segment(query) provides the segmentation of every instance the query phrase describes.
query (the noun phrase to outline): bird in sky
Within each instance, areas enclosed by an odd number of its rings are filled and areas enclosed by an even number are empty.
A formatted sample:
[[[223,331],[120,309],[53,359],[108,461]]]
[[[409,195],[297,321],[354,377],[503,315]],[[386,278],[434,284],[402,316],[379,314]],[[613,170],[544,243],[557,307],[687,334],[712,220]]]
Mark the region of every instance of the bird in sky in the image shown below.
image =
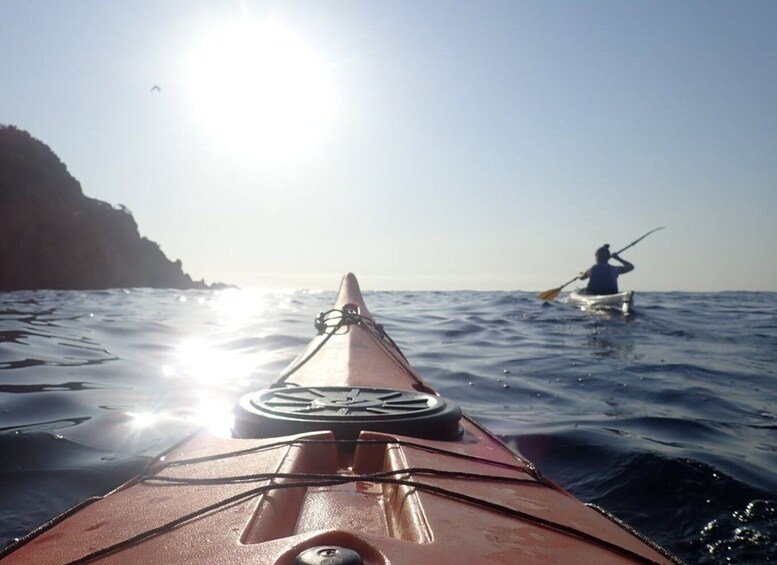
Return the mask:
[[[152,92],[156,91],[159,92],[161,91],[161,89],[158,85],[154,85],[150,90]]]

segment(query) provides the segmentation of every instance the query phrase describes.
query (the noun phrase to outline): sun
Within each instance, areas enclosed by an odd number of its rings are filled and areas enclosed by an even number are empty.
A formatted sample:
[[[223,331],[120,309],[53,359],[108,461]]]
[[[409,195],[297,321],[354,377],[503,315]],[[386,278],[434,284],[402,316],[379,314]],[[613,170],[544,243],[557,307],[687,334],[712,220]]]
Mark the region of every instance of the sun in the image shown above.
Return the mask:
[[[295,160],[318,148],[333,118],[334,108],[331,68],[323,56],[298,34],[277,22],[245,19],[211,31],[203,36],[191,52],[186,65],[187,84],[191,99],[191,110],[197,122],[214,141],[229,152],[247,152],[256,160],[275,161]]]

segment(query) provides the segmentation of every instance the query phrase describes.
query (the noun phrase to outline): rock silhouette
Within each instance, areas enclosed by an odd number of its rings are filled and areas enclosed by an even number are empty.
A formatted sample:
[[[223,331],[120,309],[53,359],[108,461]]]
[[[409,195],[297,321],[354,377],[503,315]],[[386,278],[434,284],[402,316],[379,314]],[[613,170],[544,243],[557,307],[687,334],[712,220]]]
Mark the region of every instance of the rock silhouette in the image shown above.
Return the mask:
[[[94,289],[140,287],[190,289],[209,287],[202,281],[194,281],[184,272],[180,261],[170,261],[155,242],[140,236],[137,225],[131,213],[123,206],[116,208],[105,202],[85,196],[78,181],[71,176],[66,167],[49,147],[26,132],[12,126],[0,126],[0,291],[28,289]]]

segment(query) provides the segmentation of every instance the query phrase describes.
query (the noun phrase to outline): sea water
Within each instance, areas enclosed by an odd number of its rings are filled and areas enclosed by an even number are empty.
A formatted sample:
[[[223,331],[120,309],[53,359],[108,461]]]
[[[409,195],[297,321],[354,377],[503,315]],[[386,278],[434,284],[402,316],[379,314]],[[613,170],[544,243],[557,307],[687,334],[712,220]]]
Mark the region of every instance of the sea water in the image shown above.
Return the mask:
[[[582,312],[558,300],[547,305],[525,292],[366,292],[367,305],[428,383],[537,464],[541,471],[581,499],[604,508],[690,563],[759,563],[777,558],[777,293],[638,293],[633,317]],[[334,291],[178,291],[142,290],[16,292],[0,294],[0,548],[88,498],[106,493],[142,470],[151,458],[204,425],[215,433],[228,433],[230,408],[242,393],[268,386],[314,335],[313,317],[333,304]]]

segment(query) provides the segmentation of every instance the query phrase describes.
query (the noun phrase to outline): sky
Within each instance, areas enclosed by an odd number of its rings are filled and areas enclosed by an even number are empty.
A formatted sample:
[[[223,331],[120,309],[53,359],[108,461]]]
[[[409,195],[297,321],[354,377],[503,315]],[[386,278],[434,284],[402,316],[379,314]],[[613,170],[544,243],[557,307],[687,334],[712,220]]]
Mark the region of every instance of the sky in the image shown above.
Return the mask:
[[[130,209],[142,232],[195,278],[244,286],[335,289],[343,272],[353,271],[367,290],[544,290],[561,285],[592,264],[595,249],[606,242],[616,251],[655,227],[666,226],[623,254],[637,269],[621,279],[621,288],[651,291],[777,290],[777,1],[428,1],[422,0],[200,1],[0,0],[0,123],[24,129],[51,147],[89,196]]]

